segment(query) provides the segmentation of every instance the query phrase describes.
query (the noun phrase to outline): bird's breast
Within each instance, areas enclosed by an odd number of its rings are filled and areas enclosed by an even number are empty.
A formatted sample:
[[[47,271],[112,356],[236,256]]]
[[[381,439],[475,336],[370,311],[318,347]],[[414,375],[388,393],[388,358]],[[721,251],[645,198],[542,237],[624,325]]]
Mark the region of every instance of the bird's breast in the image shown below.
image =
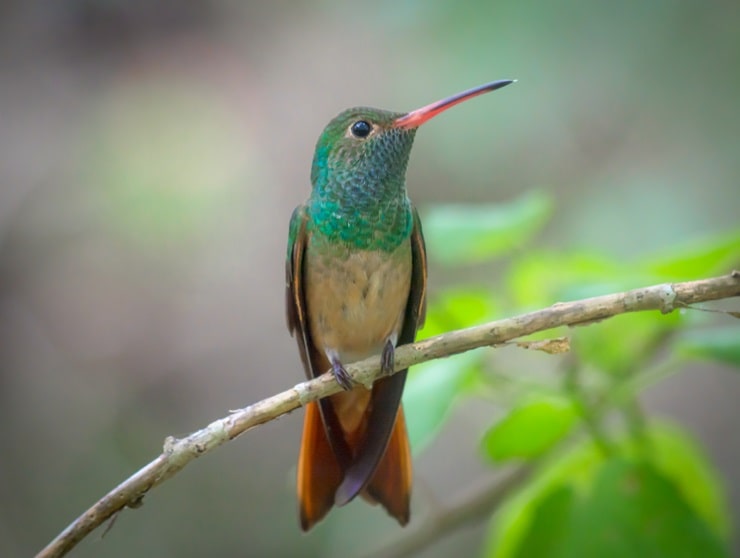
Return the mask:
[[[412,262],[410,244],[407,239],[393,251],[371,250],[360,250],[342,246],[329,248],[309,244],[304,265],[307,313],[311,335],[315,345],[325,353],[336,352],[343,363],[348,363],[380,353],[387,339],[396,339],[401,330],[410,288]]]

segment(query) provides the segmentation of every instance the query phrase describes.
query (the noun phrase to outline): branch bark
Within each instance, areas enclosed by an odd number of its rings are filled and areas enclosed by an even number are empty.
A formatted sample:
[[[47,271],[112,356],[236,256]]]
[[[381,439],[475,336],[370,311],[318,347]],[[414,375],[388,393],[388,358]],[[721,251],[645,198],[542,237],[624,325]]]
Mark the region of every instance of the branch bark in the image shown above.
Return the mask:
[[[728,275],[702,280],[653,286],[565,303],[558,303],[548,308],[521,315],[447,333],[398,348],[395,357],[396,371],[419,363],[460,353],[481,347],[495,345],[537,332],[563,326],[572,326],[597,321],[628,312],[656,310],[666,313],[698,303],[740,296],[740,271],[734,271]],[[317,378],[297,384],[292,388],[236,411],[181,439],[167,437],[162,454],[116,487],[89,508],[37,554],[37,558],[49,558],[63,556],[97,527],[126,507],[137,508],[147,492],[173,476],[192,461],[256,426],[272,420],[310,402],[341,391],[331,374],[327,373]],[[380,357],[373,357],[347,366],[347,370],[356,382],[370,386],[380,373]]]

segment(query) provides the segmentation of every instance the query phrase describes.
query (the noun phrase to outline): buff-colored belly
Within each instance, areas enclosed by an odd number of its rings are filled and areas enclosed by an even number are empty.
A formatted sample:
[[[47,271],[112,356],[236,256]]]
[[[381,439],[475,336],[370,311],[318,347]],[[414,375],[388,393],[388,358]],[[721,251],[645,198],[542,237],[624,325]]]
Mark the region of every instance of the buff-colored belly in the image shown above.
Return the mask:
[[[326,354],[334,353],[346,364],[381,352],[383,346],[388,339],[396,340],[400,332],[410,289],[411,267],[410,243],[406,241],[393,252],[373,251],[347,251],[329,256],[317,253],[309,247],[306,257],[305,274],[306,301],[310,332],[315,345]]]

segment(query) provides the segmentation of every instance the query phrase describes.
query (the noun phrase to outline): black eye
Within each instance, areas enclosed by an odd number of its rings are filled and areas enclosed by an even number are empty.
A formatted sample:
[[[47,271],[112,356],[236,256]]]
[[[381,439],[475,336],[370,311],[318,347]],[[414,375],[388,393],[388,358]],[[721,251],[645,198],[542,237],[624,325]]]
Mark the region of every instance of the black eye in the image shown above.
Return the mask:
[[[364,138],[368,136],[372,130],[371,124],[364,120],[360,120],[354,123],[353,123],[350,129],[353,135],[358,138]]]

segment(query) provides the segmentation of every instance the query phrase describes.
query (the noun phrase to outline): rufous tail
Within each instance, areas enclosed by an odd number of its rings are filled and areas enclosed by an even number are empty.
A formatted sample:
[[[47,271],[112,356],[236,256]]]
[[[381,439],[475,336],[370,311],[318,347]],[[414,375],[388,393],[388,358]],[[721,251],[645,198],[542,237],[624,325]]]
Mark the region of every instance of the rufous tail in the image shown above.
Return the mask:
[[[306,531],[323,518],[333,505],[335,492],[341,482],[343,475],[326,436],[318,403],[307,403],[300,451],[297,468],[297,488],[300,520],[302,529]]]
[[[306,408],[301,446],[298,462],[297,487],[301,527],[305,532],[325,516],[334,504],[336,491],[343,479],[344,475],[327,438],[318,403],[309,403]],[[410,510],[410,497],[412,478],[412,467],[409,443],[402,406],[398,412],[386,450],[369,482],[361,493],[366,500],[374,504],[380,503],[402,526],[409,522]]]
[[[387,448],[373,476],[361,494],[365,499],[373,503],[380,503],[402,526],[408,523],[410,515],[410,500],[412,480],[412,465],[410,449],[402,405],[398,411],[396,419]]]

